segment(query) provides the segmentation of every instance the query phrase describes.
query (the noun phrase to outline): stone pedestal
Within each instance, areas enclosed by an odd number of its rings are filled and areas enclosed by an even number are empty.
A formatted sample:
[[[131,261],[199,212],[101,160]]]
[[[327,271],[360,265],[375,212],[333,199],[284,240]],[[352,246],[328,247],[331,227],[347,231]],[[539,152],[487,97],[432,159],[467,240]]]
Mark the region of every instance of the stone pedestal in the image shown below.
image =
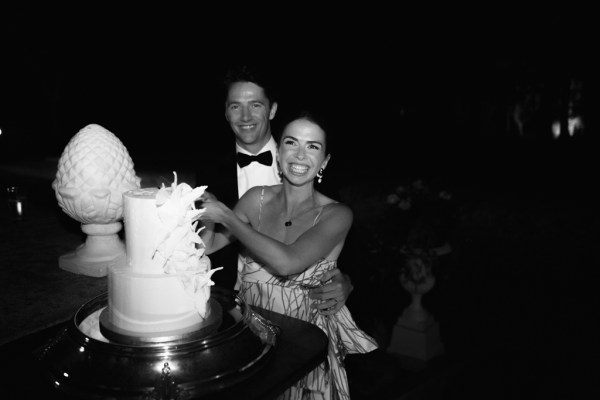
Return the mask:
[[[64,270],[74,273],[95,277],[102,277],[107,276],[109,267],[115,265],[125,265],[126,261],[126,255],[125,246],[118,235],[123,225],[119,222],[106,224],[82,224],[82,231],[87,234],[86,242],[78,247],[75,251],[65,254],[59,257],[59,267]]]
[[[416,322],[410,319],[405,316],[401,316],[394,327],[390,344],[387,350],[389,354],[400,356],[403,365],[409,369],[423,369],[428,361],[444,353],[444,347],[441,341],[439,325],[431,316],[425,321]]]

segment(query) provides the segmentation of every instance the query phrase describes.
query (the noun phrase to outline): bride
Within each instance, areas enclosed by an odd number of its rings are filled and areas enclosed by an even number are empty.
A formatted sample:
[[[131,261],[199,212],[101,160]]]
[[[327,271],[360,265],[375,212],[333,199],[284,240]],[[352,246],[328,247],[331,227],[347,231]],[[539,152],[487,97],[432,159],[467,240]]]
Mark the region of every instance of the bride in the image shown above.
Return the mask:
[[[206,246],[206,253],[210,254],[238,239],[243,245],[244,267],[239,295],[249,304],[297,318],[318,325],[329,337],[328,359],[285,392],[282,398],[291,399],[309,398],[314,399],[349,399],[348,383],[343,363],[344,356],[349,353],[366,353],[377,348],[376,342],[356,326],[346,305],[337,312],[320,312],[311,306],[308,290],[321,284],[320,277],[325,271],[335,268],[353,219],[353,214],[349,207],[330,198],[315,190],[315,177],[320,183],[331,156],[327,151],[327,136],[322,123],[309,113],[302,113],[285,126],[279,142],[277,160],[283,184],[251,188],[240,199],[232,211],[207,191],[202,197],[204,212],[201,217],[205,227],[200,234]]]

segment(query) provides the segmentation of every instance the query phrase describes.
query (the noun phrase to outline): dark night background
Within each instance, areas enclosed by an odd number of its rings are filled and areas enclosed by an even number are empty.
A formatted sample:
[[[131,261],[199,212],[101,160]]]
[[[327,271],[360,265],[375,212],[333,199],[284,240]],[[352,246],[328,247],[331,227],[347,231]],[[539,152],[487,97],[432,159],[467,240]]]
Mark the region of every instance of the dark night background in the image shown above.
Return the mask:
[[[232,137],[224,120],[220,82],[225,67],[232,62],[246,61],[267,66],[280,90],[279,114],[273,125],[276,132],[289,111],[304,104],[321,109],[331,121],[337,146],[332,167],[365,177],[378,168],[392,168],[400,173],[463,176],[516,172],[535,163],[564,164],[571,154],[555,154],[559,147],[551,139],[549,121],[560,116],[565,104],[565,89],[573,79],[582,83],[578,108],[585,118],[585,133],[570,141],[586,143],[568,152],[589,150],[588,142],[596,142],[598,91],[594,48],[590,46],[593,27],[583,13],[576,16],[559,12],[515,15],[484,13],[459,17],[441,12],[438,16],[406,13],[402,15],[356,9],[333,20],[322,14],[290,21],[283,17],[270,28],[256,27],[244,36],[242,18],[229,23],[209,25],[207,19],[104,19],[97,17],[5,21],[2,26],[1,97],[2,157],[59,157],[68,140],[88,123],[100,124],[121,138],[135,162],[157,159],[191,163],[216,153],[211,149],[231,146]],[[511,116],[512,106],[529,94],[540,94],[542,103],[523,137],[519,136]]]
[[[328,13],[309,8],[247,18],[238,13],[163,15],[148,18],[141,14],[107,20],[94,15],[58,19],[3,19],[0,30],[0,164],[24,163],[41,159],[58,159],[71,137],[90,122],[101,125],[122,139],[136,165],[193,169],[233,149],[233,136],[224,119],[220,78],[228,64],[247,61],[267,67],[280,88],[279,109],[273,126],[276,133],[290,110],[306,105],[320,109],[330,119],[333,157],[324,180],[326,191],[355,187],[384,191],[418,177],[455,193],[463,220],[451,268],[441,274],[428,304],[439,319],[448,353],[459,350],[471,358],[455,370],[454,395],[495,393],[498,398],[513,398],[524,386],[550,399],[559,387],[566,397],[597,378],[597,246],[596,181],[600,94],[597,54],[598,24],[588,10],[563,5],[527,11],[504,4],[496,9],[409,10],[402,6],[390,10],[362,6]],[[371,315],[393,321],[407,300],[395,302],[401,289],[371,289],[361,277],[361,264],[352,277],[356,287],[348,303],[363,327],[368,330]],[[570,135],[552,136],[552,123],[566,123],[570,112],[583,120],[583,128]],[[394,388],[400,383],[366,361],[368,380],[381,378]],[[513,115],[522,106],[523,132],[519,131]]]

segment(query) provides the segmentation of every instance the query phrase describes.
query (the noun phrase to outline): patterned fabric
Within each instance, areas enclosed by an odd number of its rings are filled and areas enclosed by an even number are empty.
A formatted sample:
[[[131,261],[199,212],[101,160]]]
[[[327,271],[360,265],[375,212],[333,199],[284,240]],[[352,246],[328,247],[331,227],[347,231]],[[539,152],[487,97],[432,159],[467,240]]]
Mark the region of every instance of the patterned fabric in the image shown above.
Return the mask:
[[[280,398],[288,400],[295,399],[350,399],[348,383],[343,361],[347,353],[365,353],[377,349],[376,341],[358,328],[346,306],[342,307],[336,314],[329,316],[322,315],[317,310],[309,308],[312,301],[308,296],[309,289],[320,284],[319,278],[324,272],[336,268],[336,261],[321,260],[299,274],[282,277],[272,275],[249,257],[245,257],[242,273],[242,283],[239,295],[249,304],[313,323],[323,330],[329,338],[328,355],[326,360],[283,394]]]

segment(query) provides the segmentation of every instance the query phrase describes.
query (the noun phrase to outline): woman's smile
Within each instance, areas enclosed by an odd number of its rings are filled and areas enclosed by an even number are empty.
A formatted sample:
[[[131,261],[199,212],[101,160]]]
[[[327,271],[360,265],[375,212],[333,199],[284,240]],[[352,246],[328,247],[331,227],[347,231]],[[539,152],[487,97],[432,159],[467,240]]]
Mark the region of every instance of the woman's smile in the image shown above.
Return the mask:
[[[308,173],[309,169],[309,167],[305,165],[294,163],[290,163],[288,167],[289,172],[294,175],[298,176],[302,176]]]

